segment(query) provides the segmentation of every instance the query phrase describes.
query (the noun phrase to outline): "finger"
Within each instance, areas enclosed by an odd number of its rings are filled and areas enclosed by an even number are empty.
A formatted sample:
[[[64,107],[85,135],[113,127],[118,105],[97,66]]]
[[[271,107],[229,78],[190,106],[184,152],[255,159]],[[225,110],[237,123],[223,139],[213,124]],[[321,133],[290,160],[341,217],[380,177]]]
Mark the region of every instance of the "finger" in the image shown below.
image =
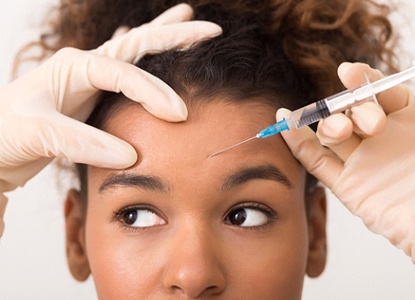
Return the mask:
[[[152,114],[162,119],[173,122],[187,120],[187,109],[182,99],[176,94],[172,88],[158,78],[142,70],[131,64],[115,59],[96,55],[72,48],[64,48],[54,55],[52,59],[42,66],[41,72],[50,77],[47,81],[53,85],[47,89],[52,92],[51,99],[57,99],[56,108],[61,113],[84,122],[95,106],[93,95],[99,90],[103,90],[117,93],[121,92],[130,99],[141,103]],[[39,75],[34,78],[30,74],[22,79],[29,84],[36,81]],[[59,81],[55,78],[54,74],[58,74]],[[70,98],[70,103],[63,99]],[[76,97],[73,96],[76,91]],[[61,90],[64,85],[65,89]]]
[[[73,162],[87,164],[105,168],[118,169],[126,168],[134,164],[137,159],[137,154],[133,147],[124,141],[105,132],[63,115],[50,108],[41,115],[27,116],[23,119],[15,121],[26,124],[26,126],[17,126],[9,121],[4,128],[5,138],[8,142],[5,149],[10,155],[6,156],[6,165],[11,166],[1,178],[5,181],[0,180],[0,191],[4,192],[13,189],[18,186],[22,186],[56,157],[65,157]]]
[[[333,187],[337,179],[343,170],[343,163],[338,156],[328,149],[324,148],[320,143],[314,132],[309,127],[305,127],[298,130],[292,128],[288,131],[280,132],[293,154],[308,171],[329,188]],[[277,120],[281,120],[283,117],[288,118],[290,117],[290,112],[285,109],[279,109],[277,112]]]
[[[97,89],[115,92],[121,92],[130,99],[142,104],[145,109],[155,116],[168,121],[175,122],[186,120],[188,112],[186,106],[181,98],[177,95],[173,89],[161,80],[151,74],[140,69],[133,65],[116,60],[100,56],[93,56],[90,61],[87,72],[90,83]],[[101,68],[105,65],[105,69]]]
[[[156,28],[149,28],[149,30],[143,31],[142,39],[136,40],[129,40],[131,47],[135,47],[139,50],[133,62],[135,63],[147,54],[153,54],[162,52],[176,48],[184,50],[188,48],[198,41],[206,39],[212,38],[222,33],[222,29],[217,25],[213,23],[204,21],[191,21],[174,24],[166,25]]]
[[[343,114],[335,114],[320,121],[318,125],[317,134],[316,134],[321,144],[327,147],[337,155],[341,160],[345,161],[361,142],[361,138],[353,131],[354,127],[352,121],[348,117]]]
[[[205,21],[191,21],[166,25],[154,26],[150,25],[133,28],[126,34],[116,39],[107,42],[92,52],[102,55],[122,60],[128,62],[136,61],[148,53],[158,53],[175,48],[180,48],[189,47],[197,41],[214,37],[222,33],[222,29],[217,25],[213,23]]]
[[[122,36],[127,33],[130,29],[128,26],[121,26],[116,29],[116,30],[113,34],[111,38],[111,40],[115,39],[121,36]]]
[[[369,65],[361,63],[342,63],[338,69],[338,74],[341,80],[346,87],[347,88],[354,88],[367,83],[365,76],[372,82],[377,81],[385,76],[378,70],[372,69]],[[409,87],[403,84],[400,84],[383,92],[378,94],[377,97],[379,103],[383,108],[386,114],[389,114],[399,110],[409,105],[413,99],[413,92]]]
[[[191,6],[187,4],[182,3],[172,7],[164,12],[152,21],[149,23],[152,25],[162,25],[182,22],[191,20],[193,15],[193,10]]]
[[[352,63],[346,62],[341,64],[338,68],[338,73],[339,77],[346,88],[355,88],[367,83],[367,79],[368,81],[373,82],[383,78],[384,76],[380,71],[376,69],[372,69],[368,64],[360,63]]]
[[[367,102],[359,106],[353,107],[350,111],[349,116],[354,124],[355,130],[361,137],[366,138],[375,136],[380,134],[384,132],[386,128],[387,122],[387,118],[383,110],[380,106],[373,102]]]
[[[58,113],[56,113],[47,119],[40,121],[38,133],[38,138],[28,146],[34,151],[33,155],[40,157],[65,157],[75,163],[80,163],[103,168],[118,169],[122,169],[132,166],[137,160],[137,154],[133,147],[124,141],[103,131],[68,117]]]

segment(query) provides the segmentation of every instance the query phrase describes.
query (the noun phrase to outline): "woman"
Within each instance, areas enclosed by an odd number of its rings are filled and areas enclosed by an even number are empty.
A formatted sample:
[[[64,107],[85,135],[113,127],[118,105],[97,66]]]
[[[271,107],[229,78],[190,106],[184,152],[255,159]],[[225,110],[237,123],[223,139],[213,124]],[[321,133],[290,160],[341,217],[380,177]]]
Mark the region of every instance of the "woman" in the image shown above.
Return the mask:
[[[334,68],[330,69],[330,61],[324,61],[324,63],[320,64],[320,68],[317,68],[312,64],[314,68],[318,70],[318,72],[314,73],[308,72],[307,70],[313,69],[308,66],[310,68],[307,68],[307,64],[306,63],[304,69],[302,69],[297,66],[292,62],[294,61],[295,63],[295,57],[282,62],[281,64],[283,67],[283,71],[286,71],[284,72],[279,72],[285,75],[284,76],[288,77],[283,79],[285,80],[281,80],[280,79],[281,83],[277,88],[273,87],[272,90],[269,86],[265,85],[261,85],[263,81],[258,81],[260,82],[254,81],[256,85],[251,90],[249,94],[249,92],[243,93],[241,96],[241,90],[237,89],[235,89],[233,84],[230,86],[234,88],[230,88],[229,89],[228,93],[224,93],[226,97],[220,101],[219,102],[219,103],[223,102],[228,103],[226,102],[231,102],[235,100],[235,98],[240,99],[242,95],[243,96],[247,99],[246,102],[249,103],[254,102],[252,103],[258,104],[257,102],[261,103],[262,102],[268,103],[268,106],[270,101],[270,100],[265,99],[265,102],[264,100],[258,101],[258,99],[255,99],[255,101],[253,101],[255,97],[263,98],[263,94],[267,89],[272,91],[272,94],[273,98],[278,98],[277,102],[273,104],[275,109],[281,106],[283,106],[291,108],[295,106],[299,106],[299,104],[293,104],[292,102],[300,97],[296,94],[298,93],[305,98],[303,99],[309,98],[306,100],[311,100],[323,96],[325,92],[331,91],[330,87],[331,88],[336,89],[336,86],[339,86],[339,82],[335,81],[337,80],[332,80],[328,82],[330,84],[325,85],[321,85],[322,79],[325,78],[329,78],[331,77],[327,75],[331,73],[326,71],[321,66],[326,67],[326,63],[329,66],[327,70],[334,70],[332,69]],[[323,198],[320,196],[318,201],[319,205],[313,206],[311,207],[317,207],[316,210],[317,212],[315,218],[317,221],[311,223],[309,227],[307,227],[311,229],[311,232],[318,233],[320,233],[313,237],[309,240],[312,242],[316,242],[316,245],[318,245],[317,250],[314,248],[309,248],[310,249],[309,250],[313,249],[316,251],[311,251],[307,253],[309,254],[317,253],[315,258],[314,256],[314,261],[316,260],[318,261],[317,266],[317,272],[315,268],[311,268],[311,272],[315,272],[314,275],[318,275],[321,271],[322,261],[322,257],[324,258],[324,254],[323,257],[324,251],[324,235],[321,235],[321,229],[322,231],[321,224],[322,216],[323,214],[324,216],[324,205],[322,201]],[[195,297],[204,293],[209,295],[213,293],[216,294],[223,294],[225,290],[230,290],[224,288],[225,284],[228,281],[224,280],[219,280],[218,283],[213,284],[209,285],[209,284],[203,289],[200,290],[198,295],[197,291],[192,290],[192,289],[188,290],[184,288],[180,285],[178,284],[172,284],[170,287],[170,292],[181,293],[185,293],[190,297]],[[79,222],[81,214],[76,215],[77,210],[80,213],[83,211],[79,209],[80,204],[79,203],[79,197],[75,196],[73,196],[69,198],[67,206],[67,212],[69,223],[70,224],[83,224],[83,225],[77,228],[81,231],[74,231],[76,232],[82,232],[82,231],[84,227],[82,226],[86,226],[87,229],[89,224],[85,224],[83,222]],[[118,217],[117,221],[118,220],[124,221],[129,220],[128,218],[125,220],[122,218],[132,216],[134,220],[134,216],[134,215],[138,213],[138,211],[144,210],[145,214],[150,214],[152,217],[149,219],[160,223],[155,224],[157,225],[166,225],[162,223],[167,221],[165,220],[159,216],[158,215],[156,219],[153,219],[155,214],[153,210],[149,210],[145,207],[140,207],[140,209],[135,209],[137,208],[133,207],[133,210],[128,211],[124,210],[120,211],[117,215]],[[214,115],[218,114],[221,112],[226,111],[220,116],[222,117],[217,120],[215,118],[217,125],[219,121],[225,119],[223,118],[228,118],[237,120],[236,116],[247,118],[249,117],[249,114],[240,112],[234,113],[232,108],[231,111],[233,113],[228,113],[226,109],[225,111],[226,106],[225,107],[220,107],[219,111],[214,109],[215,108],[209,107],[210,111],[215,113]],[[82,259],[88,258],[87,255],[86,256],[84,252],[77,252],[77,250],[83,249],[82,246],[84,246],[84,242],[88,244],[88,234],[85,241],[83,239],[79,240],[71,238],[71,234],[69,234],[69,241],[68,245],[74,245],[79,248],[75,248],[75,253],[80,253],[85,255],[80,255],[81,261],[81,266],[88,266],[89,262],[82,261]],[[162,60],[157,66],[157,60],[156,62],[156,66],[154,67],[152,72],[161,77],[174,87],[174,81],[176,77],[172,75],[172,78],[168,78],[169,73],[164,70],[164,71],[159,72],[158,67],[163,67],[167,63],[167,66],[169,61],[164,61]],[[265,36],[268,36],[268,34],[272,35],[274,32],[275,28],[273,28],[276,24],[279,25],[275,21],[275,19],[273,19],[272,26],[265,27],[269,20],[269,19],[266,18],[257,20],[256,17],[251,16],[255,22],[259,22],[256,24],[260,24],[260,26],[265,26],[264,28],[268,28],[268,30],[261,30],[264,32],[260,33]],[[293,272],[297,275],[294,277],[298,279],[297,280],[298,284],[294,286],[292,290],[286,291],[286,294],[281,294],[282,296],[287,295],[287,297],[296,297],[298,298],[301,293],[301,281],[298,276],[299,275],[295,272]],[[254,105],[254,107],[250,107],[250,105],[246,104],[246,105],[249,109],[250,112],[258,115],[265,116],[270,110],[270,109],[255,111],[258,110],[258,105]],[[256,214],[259,209],[255,207],[256,203],[253,207],[249,206],[241,210],[246,212],[247,214],[246,210],[248,210],[248,214]],[[247,128],[235,128],[238,129],[230,132],[235,132],[239,135],[235,136],[235,140],[236,140],[240,139],[241,135],[241,134],[246,132]],[[240,74],[242,73],[239,72],[234,72],[234,76],[229,77],[234,79],[234,82],[238,83],[241,79],[245,78],[245,76],[241,76],[244,78],[241,78]],[[249,124],[253,123],[254,124],[259,127],[253,132],[255,132],[261,128],[265,125],[260,122],[255,122],[257,123],[253,122],[259,118],[257,116],[255,119],[250,121]],[[265,42],[265,45],[272,46],[276,46],[280,45],[275,42],[275,35],[274,37],[273,35],[274,39]],[[276,148],[282,147],[281,152],[285,152],[281,144],[281,141],[278,142],[274,140],[274,145],[269,146],[273,146],[274,150]],[[348,58],[345,52],[345,57],[339,58],[342,60],[352,60],[352,57],[356,55],[357,57],[357,53],[351,53],[353,54],[348,53],[352,56]],[[297,271],[301,269],[301,265],[304,269],[308,266],[308,262],[307,265],[304,260],[302,264],[293,269]],[[151,71],[151,63],[152,59],[151,58],[142,62],[144,67],[146,68],[146,61],[149,61],[147,66]],[[211,88],[207,89],[209,98],[209,97],[214,99],[218,96],[217,94],[213,93],[214,98],[211,94],[208,93],[212,93]],[[187,94],[182,95],[183,91],[176,87],[175,90],[184,98],[186,98]],[[358,53],[361,55],[361,60],[370,59],[371,57],[372,56],[365,57],[363,50],[362,53]],[[95,279],[95,276],[99,278],[99,274],[105,274],[102,269],[101,271],[95,271],[98,273],[95,273],[94,277]],[[296,172],[293,164],[290,168],[289,166],[288,169],[295,174],[296,174]],[[231,9],[233,8],[227,8],[232,12],[231,17],[234,13],[236,14],[234,15],[239,17],[238,13],[238,10],[235,12]],[[104,125],[104,129],[108,130],[110,132],[120,130],[119,128],[106,129]],[[247,151],[259,151],[259,149],[255,149],[255,146],[256,145],[252,145],[253,149],[249,150],[249,149],[244,149]],[[189,123],[184,126],[193,126],[194,124],[191,119],[189,119]],[[282,52],[282,58],[286,59],[287,53],[288,52],[279,51]],[[250,72],[254,73],[252,68],[247,68],[246,72],[249,74],[249,72]],[[293,71],[302,71],[302,73],[300,73],[306,75],[304,76],[298,76],[298,73]],[[298,59],[300,61],[304,60],[306,62],[310,62],[306,60],[301,55]],[[215,49],[215,43],[211,43],[213,44],[209,46],[213,48],[213,50],[219,51],[217,50],[219,49]],[[306,250],[308,248],[303,246],[298,247],[298,249]],[[123,113],[122,105],[119,112],[117,110],[118,115]],[[143,146],[143,149],[147,149],[158,148],[153,146],[154,147],[147,147]],[[153,129],[156,128],[156,124],[152,124],[149,128]],[[294,74],[297,76],[288,76],[286,75],[291,73],[287,71],[290,70],[292,74]],[[194,154],[198,152],[194,149],[190,149],[193,150],[189,153]],[[169,158],[165,160],[170,163],[172,162],[172,158]],[[301,224],[300,220],[293,222],[298,225]],[[207,117],[202,114],[203,115],[199,116],[202,120]],[[302,86],[302,89],[299,88],[300,91],[298,91],[294,88],[301,86]],[[313,220],[313,218],[309,219],[306,219],[304,214],[303,217],[304,215],[303,221],[308,220]],[[298,176],[294,176],[298,179],[295,180],[300,180],[301,176],[296,175]],[[301,201],[298,201],[299,197],[296,197],[298,203],[296,204],[300,205]],[[308,251],[304,252],[303,251],[303,255],[296,256],[299,257],[304,257],[304,254]],[[189,131],[189,128],[188,127],[185,131],[187,135]],[[284,286],[284,280],[282,280],[280,285]],[[194,285],[190,284],[190,288],[197,286],[196,284]],[[144,162],[146,156],[143,153],[143,160]],[[287,43],[289,44],[290,40],[291,39],[286,39]],[[277,81],[273,81],[272,79],[272,82],[274,86]],[[255,28],[249,28],[254,32],[255,32]],[[134,144],[134,141],[130,139],[130,143]],[[262,72],[263,68],[263,65],[262,64],[260,69]],[[177,162],[176,161],[172,164],[177,166]],[[257,7],[255,8],[260,10],[261,12],[261,7]],[[90,205],[90,200],[88,197],[88,205]],[[238,160],[237,160],[232,163],[232,164],[236,164]],[[88,173],[89,178],[87,179],[91,179],[92,173],[90,176]],[[271,290],[268,290],[264,289],[264,293]],[[239,11],[240,11],[245,11],[239,7]],[[157,10],[149,10],[153,11],[153,15]],[[106,101],[102,101],[103,105],[105,105]],[[127,130],[127,132],[133,132],[133,130]],[[255,155],[250,154],[249,157],[253,157]],[[241,286],[241,282],[240,284],[236,284],[236,286]],[[315,59],[314,64],[319,60]],[[95,267],[100,264],[93,264]],[[346,85],[351,83],[346,81]],[[112,118],[117,118],[117,114]],[[74,220],[74,218],[76,222],[71,222],[71,220]],[[94,260],[90,256],[89,260]],[[191,72],[192,75],[196,73],[196,72]],[[313,77],[310,75],[319,76],[317,77]],[[251,6],[249,11],[253,10]],[[361,44],[362,42],[364,44],[363,40],[360,40]],[[315,78],[319,78],[319,80],[314,80]],[[177,129],[176,130],[171,132],[172,135]],[[239,154],[235,153],[234,155],[240,155],[240,152]],[[285,177],[280,175],[281,179]],[[281,256],[281,258],[286,258],[285,256]],[[224,276],[219,275],[218,278],[222,277]],[[279,73],[277,72],[274,69],[274,73],[275,73]],[[204,144],[200,144],[205,147],[206,145]],[[301,186],[296,184],[295,187]],[[163,78],[163,76],[167,76],[167,78]],[[102,171],[98,170],[98,174]],[[166,173],[166,170],[162,172],[162,173]],[[265,256],[261,255],[260,257],[262,258]],[[272,258],[276,258],[276,256],[272,256]],[[212,15],[217,16],[217,13]],[[252,44],[251,43],[247,44],[248,46]],[[197,81],[198,76],[195,76]],[[118,100],[119,102],[123,102],[124,101]],[[128,138],[127,137],[123,138],[128,140]],[[288,275],[285,279],[289,278],[289,276]],[[106,285],[101,285],[101,287],[104,286],[108,286]],[[247,23],[243,24],[248,27],[250,27],[245,24]],[[291,81],[291,86],[287,83],[290,83]],[[97,108],[97,110],[101,109],[103,108]],[[119,119],[123,121],[124,118]],[[273,122],[270,120],[266,122]],[[99,125],[94,124],[99,127],[101,125]],[[303,190],[305,188],[304,184],[303,186]],[[311,261],[313,261],[313,257],[312,256]],[[99,292],[99,287],[97,284],[97,286]],[[275,295],[270,293],[269,297],[271,295]],[[267,31],[271,32],[272,33],[267,33]],[[135,147],[139,150],[138,146]],[[243,149],[241,150],[237,150],[240,151],[244,151]],[[158,156],[157,157],[161,157],[161,154]],[[308,246],[311,247],[310,245],[315,243],[312,243]],[[150,15],[146,14],[144,15],[148,16]],[[223,18],[227,20],[229,18]],[[228,22],[224,24],[228,25]],[[225,32],[225,38],[226,36],[226,30]],[[330,41],[333,38],[329,38]],[[293,50],[293,47],[289,48]],[[250,61],[246,61],[247,64]],[[307,95],[307,97],[304,97],[304,95]],[[197,107],[200,105],[194,105]],[[139,115],[139,112],[137,112],[137,115]],[[290,162],[294,163],[294,160]],[[149,164],[153,166],[155,164]],[[212,172],[215,170],[209,170]],[[172,177],[176,177],[173,174]],[[191,186],[191,183],[187,185]],[[303,229],[303,233],[304,231],[304,227],[302,227]],[[74,235],[78,237],[80,236],[78,235]],[[249,288],[248,284],[246,288]],[[270,141],[269,143],[273,143],[273,142]],[[310,79],[311,76],[313,80]],[[239,97],[234,97],[237,95]],[[226,98],[231,98],[230,100]],[[189,106],[192,107],[193,104]],[[150,141],[150,146],[151,144],[151,139]],[[74,207],[78,209],[73,209]],[[179,272],[178,274],[183,274]],[[336,43],[338,42],[334,40],[333,39]],[[264,98],[269,98],[270,97],[266,97]],[[281,10],[277,10],[275,11],[279,11]],[[119,24],[117,25],[121,25],[123,24]],[[210,49],[212,48],[208,48],[206,49]],[[226,52],[224,53],[228,53],[230,52]],[[273,55],[274,59],[276,59]],[[195,71],[197,70],[191,69]],[[216,101],[212,101],[212,103],[214,102]],[[215,128],[219,128],[219,126]],[[249,146],[250,149],[251,147],[252,146]],[[75,215],[73,214],[75,211]],[[259,215],[263,218],[263,216]],[[306,239],[302,239],[303,241]],[[177,157],[177,154],[176,156],[173,157]],[[275,18],[275,16],[272,17]],[[242,20],[244,20],[243,17]],[[382,46],[379,47],[382,48]],[[220,50],[219,53],[221,53]],[[187,69],[184,70],[187,71]],[[196,112],[195,115],[197,115]],[[121,133],[118,134],[121,135]],[[117,183],[120,184],[120,182]],[[183,185],[186,186],[186,184]],[[302,191],[305,192],[305,190]],[[276,44],[278,45],[273,45]],[[337,44],[335,45],[338,46]],[[278,47],[281,48],[283,47]],[[153,60],[154,62],[154,57]],[[335,61],[337,60],[332,60]],[[219,64],[222,65],[224,64]],[[231,64],[234,65],[236,64]],[[280,65],[279,68],[281,67]],[[171,82],[168,81],[170,80]],[[205,97],[206,99],[206,94]],[[259,105],[262,106],[264,105]],[[105,109],[104,112],[106,111]],[[376,118],[376,113],[375,116]],[[184,123],[185,124],[188,122]],[[165,150],[164,153],[166,152]],[[282,181],[284,180],[279,180]]]

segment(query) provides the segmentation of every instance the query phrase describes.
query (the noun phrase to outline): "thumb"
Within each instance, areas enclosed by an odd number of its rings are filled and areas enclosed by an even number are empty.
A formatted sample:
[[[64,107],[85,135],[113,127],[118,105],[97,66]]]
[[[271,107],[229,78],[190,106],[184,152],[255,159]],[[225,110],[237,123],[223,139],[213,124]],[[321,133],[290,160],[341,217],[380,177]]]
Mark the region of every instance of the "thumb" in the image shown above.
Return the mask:
[[[306,169],[310,173],[328,187],[332,188],[337,179],[343,170],[343,163],[338,156],[328,149],[321,145],[315,133],[308,127],[297,129],[292,127],[289,131],[283,131],[281,134],[292,153]],[[277,121],[283,118],[287,119],[291,117],[291,111],[282,108],[278,110],[276,115]]]

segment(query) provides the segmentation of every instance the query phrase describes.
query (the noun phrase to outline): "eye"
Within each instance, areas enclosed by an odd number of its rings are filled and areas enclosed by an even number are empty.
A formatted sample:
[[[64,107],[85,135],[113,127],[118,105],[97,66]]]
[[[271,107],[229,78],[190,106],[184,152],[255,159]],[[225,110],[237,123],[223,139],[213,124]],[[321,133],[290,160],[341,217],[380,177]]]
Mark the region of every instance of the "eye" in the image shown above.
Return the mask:
[[[276,217],[276,213],[267,207],[263,207],[258,205],[250,205],[248,206],[244,206],[236,208],[230,211],[227,216],[226,222],[232,225],[242,227],[258,227],[266,225]]]
[[[148,208],[142,208],[132,207],[123,209],[115,214],[116,219],[126,225],[130,227],[139,228],[144,228],[167,224],[165,223],[167,222],[156,213],[152,210]]]

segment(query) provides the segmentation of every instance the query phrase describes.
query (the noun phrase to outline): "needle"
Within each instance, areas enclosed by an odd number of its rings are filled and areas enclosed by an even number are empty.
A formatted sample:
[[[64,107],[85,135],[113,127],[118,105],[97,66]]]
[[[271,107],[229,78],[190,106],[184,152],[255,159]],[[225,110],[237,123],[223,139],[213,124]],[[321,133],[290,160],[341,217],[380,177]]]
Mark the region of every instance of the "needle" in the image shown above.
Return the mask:
[[[229,147],[219,151],[212,154],[207,158],[209,158],[213,157],[221,153],[238,146],[254,139],[258,137],[256,136],[254,136],[250,138],[238,143],[233,145]]]
[[[412,67],[399,73],[388,76],[372,83],[368,82],[367,84],[352,90],[347,90],[315,102],[293,111],[287,119],[284,118],[276,123],[260,131],[257,135],[239,143],[212,154],[208,157],[210,158],[226,151],[256,138],[265,138],[279,133],[283,131],[288,130],[292,127],[299,128],[312,124],[335,113],[342,112],[353,107],[361,104],[372,99],[377,103],[375,95],[379,93],[395,86],[405,81],[415,77],[415,61]]]

